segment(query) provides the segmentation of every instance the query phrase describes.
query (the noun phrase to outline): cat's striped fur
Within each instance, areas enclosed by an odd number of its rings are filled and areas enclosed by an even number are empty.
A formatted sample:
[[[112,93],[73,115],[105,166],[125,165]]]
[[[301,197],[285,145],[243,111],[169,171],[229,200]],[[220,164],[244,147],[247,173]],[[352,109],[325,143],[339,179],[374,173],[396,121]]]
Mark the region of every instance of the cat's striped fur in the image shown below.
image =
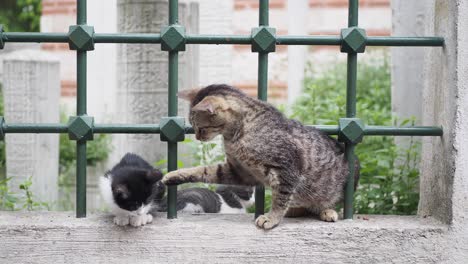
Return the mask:
[[[348,165],[344,155],[343,145],[317,129],[305,127],[297,121],[288,119],[280,112],[269,104],[250,97],[237,89],[227,85],[211,85],[199,90],[191,90],[178,96],[190,100],[190,121],[195,131],[197,139],[204,141],[210,140],[219,134],[223,135],[227,161],[222,164],[177,170],[166,174],[162,181],[166,184],[179,184],[187,182],[200,182],[251,185],[263,184],[272,187],[272,211],[257,218],[256,225],[264,229],[270,229],[278,225],[285,215],[296,215],[308,212],[318,214],[323,221],[336,221],[338,216],[334,209],[336,204],[342,200],[344,187],[348,173]],[[355,180],[357,185],[359,173],[359,166],[357,161]]]

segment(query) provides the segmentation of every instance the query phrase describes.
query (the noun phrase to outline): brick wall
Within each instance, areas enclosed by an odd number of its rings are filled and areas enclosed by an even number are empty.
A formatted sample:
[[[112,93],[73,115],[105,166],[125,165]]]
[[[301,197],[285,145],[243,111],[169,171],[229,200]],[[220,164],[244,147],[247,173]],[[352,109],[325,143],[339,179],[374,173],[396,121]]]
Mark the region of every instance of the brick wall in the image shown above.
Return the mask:
[[[348,0],[309,0],[308,20],[306,32],[311,35],[338,35],[341,28],[347,27]],[[391,32],[391,17],[390,0],[360,0],[360,26],[366,29],[369,36],[388,36]],[[256,95],[257,83],[257,55],[251,53],[250,46],[246,45],[235,45],[233,49],[233,59],[232,68],[234,84],[243,89],[252,95]],[[287,46],[277,46],[277,53],[271,53],[269,57],[269,100],[283,102],[287,98],[288,60]],[[258,26],[258,0],[234,0],[234,13],[233,26],[235,34],[250,34],[250,28]],[[288,19],[287,0],[270,0],[270,26],[275,27],[278,35],[288,35]],[[339,52],[339,46],[315,46],[308,48],[307,60],[316,63],[325,63],[344,57]]]
[[[41,32],[68,32],[69,25],[76,24],[76,0],[42,0]],[[67,43],[43,43],[41,46],[42,49],[53,53],[60,59],[61,91],[62,97],[72,97],[76,95],[76,63],[75,52],[70,51]]]
[[[257,79],[257,54],[250,51],[250,45],[237,45],[231,46],[225,45],[215,46],[202,45],[200,49],[200,85],[217,82],[231,82],[252,95],[256,95]],[[206,0],[196,0],[200,5],[200,32],[206,34],[250,34],[250,28],[258,26],[258,0],[240,0],[216,1],[216,4]],[[341,28],[347,26],[347,12],[348,0],[310,0],[307,33],[313,35],[338,35]],[[390,35],[391,27],[391,12],[389,4],[390,0],[360,0],[360,26],[366,28],[368,35]],[[43,0],[43,16],[41,22],[41,29],[45,32],[67,32],[69,25],[75,24],[76,10],[76,0]],[[287,96],[287,46],[277,46],[277,52],[270,55],[269,72],[270,98],[274,101],[284,101]],[[76,61],[74,53],[68,50],[68,44],[62,43],[44,43],[41,48],[55,53],[61,59],[61,74],[62,96],[76,96],[75,66]],[[277,28],[277,35],[288,35],[287,0],[270,0],[270,26]],[[337,47],[310,47],[307,59],[316,63],[323,63],[340,58]],[[184,0],[183,2],[189,2],[192,0]],[[228,5],[233,5],[231,9]]]

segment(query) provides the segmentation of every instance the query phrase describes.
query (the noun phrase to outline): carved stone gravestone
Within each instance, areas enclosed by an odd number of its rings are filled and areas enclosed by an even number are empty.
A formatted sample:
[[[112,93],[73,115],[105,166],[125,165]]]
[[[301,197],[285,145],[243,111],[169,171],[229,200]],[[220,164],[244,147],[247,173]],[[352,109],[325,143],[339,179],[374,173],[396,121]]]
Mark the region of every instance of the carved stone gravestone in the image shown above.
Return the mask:
[[[22,50],[13,52],[5,57],[3,63],[3,84],[5,120],[9,123],[59,123],[60,70],[58,61],[45,52],[37,50]],[[6,175],[11,178],[8,185],[13,192],[20,193],[19,186],[32,176],[32,184],[31,189],[37,200],[50,203],[56,202],[58,193],[58,163],[59,153],[58,149],[59,139],[59,134],[6,134]]]

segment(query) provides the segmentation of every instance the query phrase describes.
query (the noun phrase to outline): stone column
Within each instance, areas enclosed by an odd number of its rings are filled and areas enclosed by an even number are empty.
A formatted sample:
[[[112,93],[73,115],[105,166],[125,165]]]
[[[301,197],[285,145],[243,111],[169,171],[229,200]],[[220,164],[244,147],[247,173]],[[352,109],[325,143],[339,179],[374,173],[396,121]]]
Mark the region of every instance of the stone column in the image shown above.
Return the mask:
[[[4,73],[3,84],[5,115],[6,123],[59,123],[60,69],[59,61],[47,53],[37,50],[21,50],[10,54],[4,59],[3,64]],[[18,189],[20,184],[32,176],[32,192],[38,200],[48,202],[56,202],[58,193],[58,163],[59,153],[58,148],[59,134],[6,134],[6,176],[12,178],[8,186],[15,192],[23,192]]]
[[[161,51],[160,44],[123,44],[118,47],[117,72],[117,114],[116,122],[129,124],[158,123],[162,117],[167,116],[168,84],[168,53]],[[168,1],[160,0],[137,1],[127,0],[119,0],[117,9],[118,31],[130,33],[159,33],[162,26],[168,24]],[[166,144],[160,143],[160,135],[116,135],[114,142],[117,142],[115,151],[112,156],[112,160],[117,161],[126,152],[135,152],[151,163],[163,159],[166,155]],[[195,49],[194,45],[187,45],[187,51],[179,54],[179,90],[193,87],[197,79],[194,75],[198,66],[194,64]],[[189,18],[191,13],[187,4],[180,4],[179,11],[180,23],[186,27],[186,31],[190,33],[196,33],[192,28],[193,22],[199,19]],[[179,115],[186,116],[181,106]],[[191,8],[196,8],[196,5],[190,5]]]
[[[419,125],[421,121],[423,81],[424,76],[422,70],[424,63],[424,57],[427,52],[427,48],[417,47],[398,47],[391,48],[392,72],[392,110],[399,117],[403,119],[413,117],[415,117]],[[427,9],[429,1],[417,1],[391,0],[392,14],[392,34],[395,36],[426,36],[425,26],[429,19]]]
[[[223,83],[232,84],[233,45],[200,45],[200,54],[199,67],[200,75],[199,82],[193,84],[196,86],[206,86],[215,83]],[[235,16],[234,1],[230,0],[215,1],[211,0],[196,0],[199,5],[199,30],[200,34],[233,34],[233,17]],[[185,2],[189,2],[191,0],[182,0]]]
[[[307,57],[308,46],[288,46],[288,103],[293,103],[302,92],[304,75],[305,68]],[[308,22],[309,1],[305,0],[288,0],[288,35],[308,35],[307,28]]]
[[[421,188],[419,208],[419,214],[425,216],[432,216],[449,225],[449,231],[447,243],[443,245],[448,257],[444,262],[449,263],[461,263],[468,258],[468,130],[468,52],[465,47],[468,42],[468,2],[464,0],[445,1],[441,0],[428,0],[427,3],[430,8],[428,12],[429,21],[426,25],[427,34],[446,38],[444,48],[431,48],[425,58],[424,77],[424,91],[422,109],[424,125],[441,125],[444,130],[444,134],[441,138],[429,137],[423,138],[423,148],[421,178]]]

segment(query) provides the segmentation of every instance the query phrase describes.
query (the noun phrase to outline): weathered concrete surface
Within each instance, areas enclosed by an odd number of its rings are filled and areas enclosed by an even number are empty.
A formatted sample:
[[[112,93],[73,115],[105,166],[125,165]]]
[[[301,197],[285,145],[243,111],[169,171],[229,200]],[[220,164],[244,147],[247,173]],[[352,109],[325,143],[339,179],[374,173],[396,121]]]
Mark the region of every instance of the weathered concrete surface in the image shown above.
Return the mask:
[[[50,53],[38,50],[18,50],[5,56],[3,62],[4,77],[3,84],[5,120],[9,123],[59,123],[60,66],[58,59],[52,57]],[[6,176],[12,178],[8,183],[11,190],[15,193],[25,193],[18,188],[31,176],[32,184],[31,189],[37,200],[52,203],[57,201],[58,191],[59,136],[55,134],[7,134],[5,138],[6,144]]]
[[[116,117],[113,122],[128,124],[158,124],[161,118],[167,116],[168,94],[168,53],[161,50],[160,45],[138,44],[120,44],[117,51],[117,82],[118,86],[116,91],[117,101]],[[118,31],[128,33],[159,33],[162,27],[168,23],[168,0],[147,0],[143,1],[123,0],[117,0],[117,13]],[[114,150],[111,154],[110,164],[116,164],[126,152],[136,153],[152,164],[163,159],[167,155],[166,144],[160,141],[160,136],[156,134],[130,134],[128,135],[113,135]],[[195,87],[193,82],[198,83],[198,77],[192,76],[199,73],[191,70],[198,67],[195,61],[197,52],[197,47],[193,45],[187,45],[187,51],[179,53],[179,90]],[[192,17],[198,14],[197,10],[198,6],[180,3],[179,8],[179,20],[182,25],[186,25],[186,31],[194,35],[198,29],[198,17]],[[184,109],[185,104],[181,100],[179,107],[179,116],[186,116]]]
[[[424,125],[442,125],[444,130],[444,136],[440,138],[424,138],[423,147],[421,179],[421,195],[419,209],[420,215],[430,215],[450,225],[450,234],[446,244],[450,261],[464,259],[466,264],[468,257],[468,89],[468,52],[466,48],[468,41],[468,1],[462,0],[450,1],[432,0],[427,2],[431,7],[431,21],[426,24],[428,34],[445,37],[445,45],[443,49],[431,49],[426,58],[425,69],[426,75],[423,108],[423,119]]]
[[[413,116],[417,119],[418,125],[421,121],[422,98],[424,82],[420,81],[424,79],[424,71],[421,71],[425,63],[424,58],[429,48],[421,47],[395,47],[391,48],[392,72],[391,76],[392,80],[392,110],[399,118],[409,118]],[[421,1],[391,0],[392,14],[392,36],[407,36],[418,37],[427,36],[425,29],[426,22],[430,19],[430,13],[426,10],[431,7],[430,1]]]
[[[250,262],[277,263],[441,263],[446,257],[441,243],[448,228],[428,218],[371,216],[369,220],[340,221],[336,223],[327,223],[312,219],[288,219],[277,228],[267,232],[258,229],[253,225],[253,215],[181,215],[175,220],[169,220],[162,216],[156,218],[152,224],[140,228],[120,227],[113,225],[111,215],[93,215],[84,219],[76,219],[73,213],[1,213],[0,218],[0,263],[208,263],[246,263]]]

